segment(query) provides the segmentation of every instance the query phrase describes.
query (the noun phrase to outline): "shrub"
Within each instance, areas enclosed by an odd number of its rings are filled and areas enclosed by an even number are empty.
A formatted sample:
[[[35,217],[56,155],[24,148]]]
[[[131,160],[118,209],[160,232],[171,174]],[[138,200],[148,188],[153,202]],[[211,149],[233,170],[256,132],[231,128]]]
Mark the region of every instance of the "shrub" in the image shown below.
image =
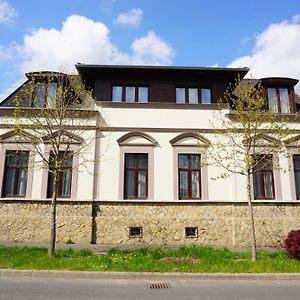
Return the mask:
[[[294,259],[300,259],[300,230],[292,230],[288,235],[285,241],[285,248],[288,253],[288,257]]]

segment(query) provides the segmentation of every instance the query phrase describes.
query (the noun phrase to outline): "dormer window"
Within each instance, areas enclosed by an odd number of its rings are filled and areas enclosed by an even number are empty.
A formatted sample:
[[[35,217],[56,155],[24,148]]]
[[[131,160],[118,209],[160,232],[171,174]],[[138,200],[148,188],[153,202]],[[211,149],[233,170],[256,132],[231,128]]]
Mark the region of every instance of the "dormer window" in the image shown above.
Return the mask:
[[[196,104],[200,103],[205,104],[211,104],[211,89],[205,88],[191,88],[177,87],[176,90],[176,103],[182,104],[187,103],[192,104]]]
[[[34,107],[42,108],[45,107],[49,108],[53,107],[56,100],[58,84],[55,82],[47,82],[49,83],[43,82],[36,82],[33,97],[33,102],[32,102]]]
[[[112,89],[112,101],[115,102],[125,102],[132,103],[136,102],[141,103],[147,103],[148,101],[148,87],[140,86],[113,86]]]
[[[292,103],[289,96],[289,89],[287,88],[267,88],[267,94],[268,100],[269,110],[274,113],[290,113],[294,112],[293,104]]]

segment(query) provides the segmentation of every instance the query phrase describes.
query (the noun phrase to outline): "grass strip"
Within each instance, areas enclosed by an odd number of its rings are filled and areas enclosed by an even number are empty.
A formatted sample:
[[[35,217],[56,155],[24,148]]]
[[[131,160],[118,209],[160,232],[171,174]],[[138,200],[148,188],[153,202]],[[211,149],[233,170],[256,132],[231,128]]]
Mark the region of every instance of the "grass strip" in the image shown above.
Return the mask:
[[[0,246],[0,268],[5,269],[69,270],[90,271],[118,271],[141,272],[210,272],[215,273],[219,272],[238,273],[261,273],[284,272],[300,272],[300,261],[289,259],[285,252],[274,252],[262,251],[258,252],[258,262],[252,263],[250,252],[234,252],[227,249],[215,249],[208,247],[195,246],[189,247],[183,247],[177,250],[154,248],[149,248],[133,250],[122,250],[112,249],[107,254],[99,255],[95,254],[90,250],[86,249],[75,251],[71,249],[65,250],[56,250],[54,257],[50,258],[47,254],[47,248],[19,247],[10,247]]]

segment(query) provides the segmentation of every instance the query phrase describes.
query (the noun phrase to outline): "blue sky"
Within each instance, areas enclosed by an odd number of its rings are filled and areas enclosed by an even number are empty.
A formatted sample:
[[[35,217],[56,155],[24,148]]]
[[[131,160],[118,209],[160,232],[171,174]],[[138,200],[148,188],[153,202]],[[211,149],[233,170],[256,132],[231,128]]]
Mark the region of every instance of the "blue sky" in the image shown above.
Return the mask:
[[[0,94],[29,71],[46,70],[58,70],[71,69],[75,62],[102,64],[140,64],[202,66],[219,66],[252,67],[249,75],[254,77],[275,76],[286,76],[300,78],[300,0],[253,0],[249,1],[235,0],[212,0],[208,1],[196,0],[62,0],[42,1],[0,0]]]

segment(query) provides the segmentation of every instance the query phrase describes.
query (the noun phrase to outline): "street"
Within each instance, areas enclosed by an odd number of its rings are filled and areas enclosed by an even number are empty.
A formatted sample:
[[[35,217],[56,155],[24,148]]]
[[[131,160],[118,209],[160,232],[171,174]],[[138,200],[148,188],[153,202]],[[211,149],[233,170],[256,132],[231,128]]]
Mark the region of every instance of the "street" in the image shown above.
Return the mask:
[[[229,280],[193,279],[167,278],[164,280],[160,280],[148,278],[132,279],[72,279],[48,278],[0,277],[0,300],[38,300],[36,299],[51,300],[56,299],[61,300],[77,300],[81,299],[88,300],[103,299],[107,300],[114,299],[126,299],[130,300],[141,299],[145,300],[150,299],[154,299],[173,300],[178,299],[219,300],[249,299],[258,300],[262,299],[283,300],[292,300],[299,299],[300,291],[300,282],[297,280]],[[158,284],[151,289],[150,285],[154,283]],[[159,288],[164,284],[163,288]]]

